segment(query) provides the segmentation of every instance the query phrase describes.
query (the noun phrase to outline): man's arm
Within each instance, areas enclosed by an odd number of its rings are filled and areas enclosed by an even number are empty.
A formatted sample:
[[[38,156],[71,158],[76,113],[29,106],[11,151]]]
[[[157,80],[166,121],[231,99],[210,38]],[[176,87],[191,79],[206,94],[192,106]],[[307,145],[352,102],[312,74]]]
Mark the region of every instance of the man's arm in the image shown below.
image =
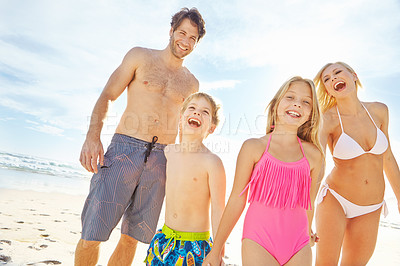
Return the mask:
[[[93,110],[87,135],[80,154],[80,161],[83,167],[88,171],[96,173],[98,172],[97,165],[97,160],[102,166],[104,158],[104,152],[100,137],[101,132],[108,109],[111,102],[116,100],[122,93],[133,79],[140,59],[139,55],[142,53],[142,48],[132,48],[125,56],[119,67],[113,72],[95,105]]]

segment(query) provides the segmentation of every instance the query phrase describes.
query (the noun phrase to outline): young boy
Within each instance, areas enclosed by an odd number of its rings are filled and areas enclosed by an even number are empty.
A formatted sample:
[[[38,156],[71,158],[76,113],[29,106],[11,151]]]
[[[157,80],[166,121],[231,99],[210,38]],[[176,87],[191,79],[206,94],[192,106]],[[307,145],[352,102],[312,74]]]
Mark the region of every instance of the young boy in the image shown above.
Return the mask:
[[[211,223],[213,235],[217,232],[218,227],[225,205],[226,180],[224,168],[221,159],[206,148],[202,141],[214,131],[219,122],[218,113],[219,107],[211,96],[205,93],[194,93],[184,101],[181,111],[179,126],[180,130],[180,143],[168,145],[165,149],[165,155],[167,159],[165,225],[155,235],[150,244],[145,261],[147,265],[201,265],[203,260],[210,251],[212,243],[209,231],[210,225],[210,204],[211,206]]]

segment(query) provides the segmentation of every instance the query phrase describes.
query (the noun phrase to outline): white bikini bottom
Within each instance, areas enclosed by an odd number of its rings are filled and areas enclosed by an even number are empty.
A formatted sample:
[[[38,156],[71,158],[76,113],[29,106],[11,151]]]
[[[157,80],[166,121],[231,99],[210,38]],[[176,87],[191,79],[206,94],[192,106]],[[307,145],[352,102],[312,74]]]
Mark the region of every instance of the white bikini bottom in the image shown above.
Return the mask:
[[[326,195],[327,191],[329,190],[331,194],[335,197],[342,207],[343,210],[346,217],[347,218],[352,218],[367,214],[377,210],[383,206],[383,214],[385,218],[388,214],[388,210],[384,199],[381,203],[372,205],[364,206],[357,205],[351,202],[333,190],[333,189],[329,188],[329,186],[325,181],[322,185],[321,189],[317,197],[317,204],[320,204],[323,200],[323,199]]]

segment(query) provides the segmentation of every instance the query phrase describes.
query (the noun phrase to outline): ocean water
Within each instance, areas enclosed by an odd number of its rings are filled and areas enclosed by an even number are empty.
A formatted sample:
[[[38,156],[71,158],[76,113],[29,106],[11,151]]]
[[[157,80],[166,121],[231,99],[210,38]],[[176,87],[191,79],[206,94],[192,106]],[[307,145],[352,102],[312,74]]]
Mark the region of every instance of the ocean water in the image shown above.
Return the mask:
[[[37,157],[29,155],[10,153],[0,151],[0,188],[27,190],[31,190],[43,192],[58,192],[79,195],[84,195],[88,193],[91,175],[78,164],[75,165],[54,160]]]

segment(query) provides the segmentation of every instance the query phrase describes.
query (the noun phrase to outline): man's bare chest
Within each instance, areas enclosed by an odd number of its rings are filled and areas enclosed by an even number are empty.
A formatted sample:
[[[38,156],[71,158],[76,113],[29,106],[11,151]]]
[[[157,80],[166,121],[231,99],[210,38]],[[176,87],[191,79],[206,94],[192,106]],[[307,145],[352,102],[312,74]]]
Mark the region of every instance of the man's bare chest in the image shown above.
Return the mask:
[[[157,92],[163,95],[171,97],[179,101],[183,101],[193,90],[193,77],[190,73],[186,73],[183,71],[170,71],[164,67],[160,67],[156,65],[147,66],[139,70],[135,78],[135,82],[140,83],[144,89],[153,92]]]

